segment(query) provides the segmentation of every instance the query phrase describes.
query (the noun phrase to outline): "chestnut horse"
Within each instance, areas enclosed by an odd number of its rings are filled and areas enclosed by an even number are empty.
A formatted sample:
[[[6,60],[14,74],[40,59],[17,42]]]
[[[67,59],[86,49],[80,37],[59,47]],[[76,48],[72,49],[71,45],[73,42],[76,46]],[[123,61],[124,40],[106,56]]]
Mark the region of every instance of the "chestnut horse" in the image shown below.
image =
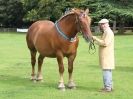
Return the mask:
[[[39,81],[43,79],[41,70],[44,57],[46,57],[57,58],[57,62],[58,62],[60,78],[58,88],[61,89],[65,89],[64,81],[63,78],[64,66],[63,61],[63,57],[67,57],[68,61],[68,65],[69,79],[67,87],[70,88],[75,88],[75,85],[72,78],[73,67],[73,63],[76,56],[79,39],[78,40],[77,34],[78,32],[82,32],[82,34],[87,41],[92,41],[91,36],[92,38],[92,35],[90,29],[91,18],[88,15],[89,10],[87,8],[85,11],[80,9],[72,9],[66,14],[62,17],[54,24],[53,22],[46,20],[42,21],[38,21],[32,24],[29,29],[26,38],[28,47],[30,51],[31,55],[31,60],[32,68],[31,79],[34,80],[39,80]],[[38,62],[38,72],[36,77],[35,72],[36,55],[37,51],[39,53]]]

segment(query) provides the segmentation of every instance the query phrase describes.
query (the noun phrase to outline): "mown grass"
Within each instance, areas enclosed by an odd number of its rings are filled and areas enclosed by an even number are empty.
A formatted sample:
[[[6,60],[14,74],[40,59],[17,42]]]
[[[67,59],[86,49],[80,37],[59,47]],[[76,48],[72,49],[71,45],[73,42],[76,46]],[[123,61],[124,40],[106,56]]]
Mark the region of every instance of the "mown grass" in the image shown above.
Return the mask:
[[[26,45],[25,36],[25,34],[7,33],[0,33],[0,99],[133,99],[132,91],[133,91],[133,57],[133,35],[115,36],[115,54],[116,68],[113,72],[114,88],[114,92],[110,93],[102,93],[97,91],[101,88],[102,88],[102,73],[100,68],[98,64],[98,48],[96,49],[96,53],[94,54],[89,54],[88,49],[88,44],[84,41],[82,37],[80,37],[80,41],[79,45],[78,52],[76,59],[74,63],[74,70],[73,77],[74,75],[74,80],[77,86],[77,89],[73,90],[66,89],[65,93],[57,89],[58,79],[59,81],[58,66],[56,60],[56,59],[47,58],[44,60],[43,69],[44,82],[40,83],[34,83],[29,80],[30,78],[31,69],[30,60],[30,55]],[[65,70],[64,74],[65,84],[66,84],[68,80],[67,65],[67,61],[65,57],[64,61],[65,65]]]

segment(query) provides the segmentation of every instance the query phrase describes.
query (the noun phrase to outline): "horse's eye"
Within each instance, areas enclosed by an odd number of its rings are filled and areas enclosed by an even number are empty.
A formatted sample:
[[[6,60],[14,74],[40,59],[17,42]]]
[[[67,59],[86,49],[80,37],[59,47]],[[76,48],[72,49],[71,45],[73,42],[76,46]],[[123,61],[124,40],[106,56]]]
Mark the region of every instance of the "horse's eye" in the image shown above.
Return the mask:
[[[86,16],[85,13],[81,13],[79,17],[82,18],[80,17],[85,17]]]

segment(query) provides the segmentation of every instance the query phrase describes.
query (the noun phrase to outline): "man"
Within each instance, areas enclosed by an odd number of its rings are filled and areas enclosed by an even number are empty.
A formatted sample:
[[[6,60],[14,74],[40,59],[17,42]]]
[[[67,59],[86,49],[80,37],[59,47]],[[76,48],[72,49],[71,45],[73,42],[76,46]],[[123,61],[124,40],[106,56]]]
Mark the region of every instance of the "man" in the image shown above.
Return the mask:
[[[111,92],[113,88],[112,74],[112,70],[115,68],[114,61],[114,34],[110,28],[109,25],[109,21],[107,19],[103,19],[99,21],[100,28],[103,30],[103,34],[101,38],[100,39],[95,36],[93,36],[93,38],[96,44],[99,45],[99,61],[101,68],[102,66],[103,75],[103,79],[104,87],[101,91],[107,92]]]

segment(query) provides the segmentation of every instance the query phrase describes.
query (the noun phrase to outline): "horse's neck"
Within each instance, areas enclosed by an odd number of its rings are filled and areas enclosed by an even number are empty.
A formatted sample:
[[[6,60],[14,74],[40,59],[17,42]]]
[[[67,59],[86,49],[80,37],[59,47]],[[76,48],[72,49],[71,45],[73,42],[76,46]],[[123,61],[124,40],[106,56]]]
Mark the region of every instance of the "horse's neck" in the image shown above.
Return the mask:
[[[69,15],[71,16],[68,16],[60,21],[60,26],[62,31],[69,37],[75,37],[78,31],[77,30],[76,19],[74,15]]]

